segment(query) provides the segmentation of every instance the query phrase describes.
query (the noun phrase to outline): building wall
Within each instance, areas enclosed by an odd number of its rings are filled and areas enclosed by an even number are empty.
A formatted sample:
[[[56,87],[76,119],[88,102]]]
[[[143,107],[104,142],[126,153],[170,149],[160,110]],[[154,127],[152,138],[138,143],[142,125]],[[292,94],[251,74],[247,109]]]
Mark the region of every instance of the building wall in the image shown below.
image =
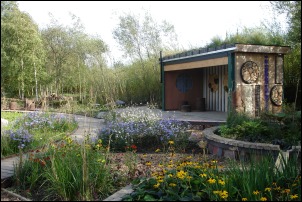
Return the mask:
[[[266,111],[274,113],[282,111],[281,110],[280,100],[276,102],[277,98],[273,103],[272,98],[272,89],[279,89],[274,92],[279,92],[279,97],[282,103],[283,70],[283,55],[274,54],[256,53],[246,53],[240,52],[235,54],[235,91],[233,94],[233,105],[237,112],[244,112],[252,116],[258,116],[260,112]],[[257,66],[258,72],[257,76],[253,77],[249,77],[248,71],[243,70],[242,67],[248,61],[252,61]]]
[[[180,110],[181,105],[185,101],[187,101],[189,105],[191,105],[191,110],[196,110],[197,108],[196,104],[198,98],[200,99],[202,96],[202,69],[193,69],[189,70],[167,71],[165,73],[165,110]],[[176,84],[178,76],[182,74],[186,74],[189,75],[192,79],[192,88],[186,92],[181,92],[178,88],[177,90]]]
[[[219,66],[203,68],[203,76],[202,80],[203,90],[203,98],[205,98],[206,104],[206,110],[209,111],[218,111],[227,112],[228,100],[228,74],[227,65],[223,65]],[[213,77],[214,77],[217,76],[218,78],[218,83],[213,87],[212,85],[213,81]]]

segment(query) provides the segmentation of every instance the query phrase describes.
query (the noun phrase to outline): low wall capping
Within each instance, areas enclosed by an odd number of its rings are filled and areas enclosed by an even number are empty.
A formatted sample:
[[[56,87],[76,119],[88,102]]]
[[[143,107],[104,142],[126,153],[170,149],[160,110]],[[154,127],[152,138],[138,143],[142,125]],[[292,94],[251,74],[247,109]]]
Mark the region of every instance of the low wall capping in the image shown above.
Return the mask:
[[[218,135],[214,134],[214,131],[220,127],[215,125],[214,127],[203,129],[204,139],[207,143],[207,148],[210,154],[232,159],[237,160],[248,160],[251,155],[256,155],[257,159],[267,154],[272,154],[277,160],[281,154],[286,156],[286,158],[298,158],[296,162],[301,162],[301,146],[294,146],[290,149],[285,151],[280,149],[280,146],[271,144],[263,143],[256,143],[237,140],[225,138]]]

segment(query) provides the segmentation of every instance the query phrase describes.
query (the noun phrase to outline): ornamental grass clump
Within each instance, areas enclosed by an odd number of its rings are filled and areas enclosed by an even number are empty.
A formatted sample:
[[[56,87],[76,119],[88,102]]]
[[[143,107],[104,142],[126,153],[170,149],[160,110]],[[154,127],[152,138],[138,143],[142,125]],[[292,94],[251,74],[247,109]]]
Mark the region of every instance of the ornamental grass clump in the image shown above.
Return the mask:
[[[49,144],[47,148],[42,152],[38,151],[33,151],[29,154],[29,158],[25,162],[21,170],[17,180],[21,183],[18,188],[28,193],[28,197],[34,196],[36,200],[62,200],[66,201],[75,200],[82,200],[86,201],[103,199],[117,189],[113,185],[114,181],[108,163],[108,157],[107,148],[104,148],[100,140],[94,143],[86,138],[82,145],[74,141],[70,137],[66,136],[62,142]]]

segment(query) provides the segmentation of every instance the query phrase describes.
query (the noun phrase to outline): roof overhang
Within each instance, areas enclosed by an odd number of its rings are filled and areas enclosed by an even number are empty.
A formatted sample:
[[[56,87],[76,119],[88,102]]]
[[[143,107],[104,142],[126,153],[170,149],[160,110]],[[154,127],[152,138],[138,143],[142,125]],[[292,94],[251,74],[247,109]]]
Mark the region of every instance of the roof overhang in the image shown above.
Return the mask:
[[[162,59],[162,62],[164,66],[164,71],[170,71],[188,69],[208,67],[213,66],[224,65],[228,64],[228,54],[236,52],[256,53],[277,54],[286,54],[290,52],[290,46],[273,46],[261,45],[239,44],[234,44],[232,45],[224,45],[219,47],[213,48],[206,48],[195,50],[188,51],[170,56],[167,56]]]

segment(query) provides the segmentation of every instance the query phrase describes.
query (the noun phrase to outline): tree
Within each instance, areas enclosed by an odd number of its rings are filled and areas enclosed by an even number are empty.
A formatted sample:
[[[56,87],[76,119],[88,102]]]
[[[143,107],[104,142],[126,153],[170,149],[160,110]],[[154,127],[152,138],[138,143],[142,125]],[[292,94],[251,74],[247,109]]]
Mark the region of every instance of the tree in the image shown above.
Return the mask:
[[[271,1],[272,8],[279,14],[285,13],[287,17],[288,30],[287,34],[286,41],[290,46],[291,44],[292,49],[291,53],[286,56],[285,59],[284,71],[285,93],[289,93],[284,97],[291,101],[295,100],[295,104],[300,108],[301,98],[301,93],[298,93],[299,89],[301,90],[301,81],[300,83],[301,77],[301,1]],[[297,96],[293,97],[293,95],[300,95],[297,103]],[[296,89],[296,93],[291,92],[292,89]]]
[[[125,92],[132,96],[131,100],[135,99],[136,101],[143,102],[150,101],[155,99],[159,102],[160,98],[160,69],[158,64],[158,60],[160,51],[169,51],[177,48],[177,36],[174,30],[174,26],[165,21],[159,23],[154,20],[151,15],[147,12],[141,19],[139,15],[127,14],[119,17],[119,23],[113,32],[114,39],[116,39],[124,52],[124,57],[129,57],[133,62],[127,70],[128,76],[124,82],[123,86],[127,88]]]
[[[295,45],[301,45],[301,1],[272,1],[270,2],[274,10],[276,10],[278,14],[280,14],[285,13],[287,17],[287,22],[289,26],[288,33],[288,37],[289,41],[293,43],[298,43]]]
[[[44,52],[40,34],[36,25],[28,14],[20,11],[14,2],[1,2],[1,85],[5,91],[10,92],[13,97],[19,93],[19,98],[24,99],[25,93],[26,91],[28,96],[35,87],[39,76],[39,79],[43,73],[43,60]],[[37,76],[34,75],[38,72]]]

